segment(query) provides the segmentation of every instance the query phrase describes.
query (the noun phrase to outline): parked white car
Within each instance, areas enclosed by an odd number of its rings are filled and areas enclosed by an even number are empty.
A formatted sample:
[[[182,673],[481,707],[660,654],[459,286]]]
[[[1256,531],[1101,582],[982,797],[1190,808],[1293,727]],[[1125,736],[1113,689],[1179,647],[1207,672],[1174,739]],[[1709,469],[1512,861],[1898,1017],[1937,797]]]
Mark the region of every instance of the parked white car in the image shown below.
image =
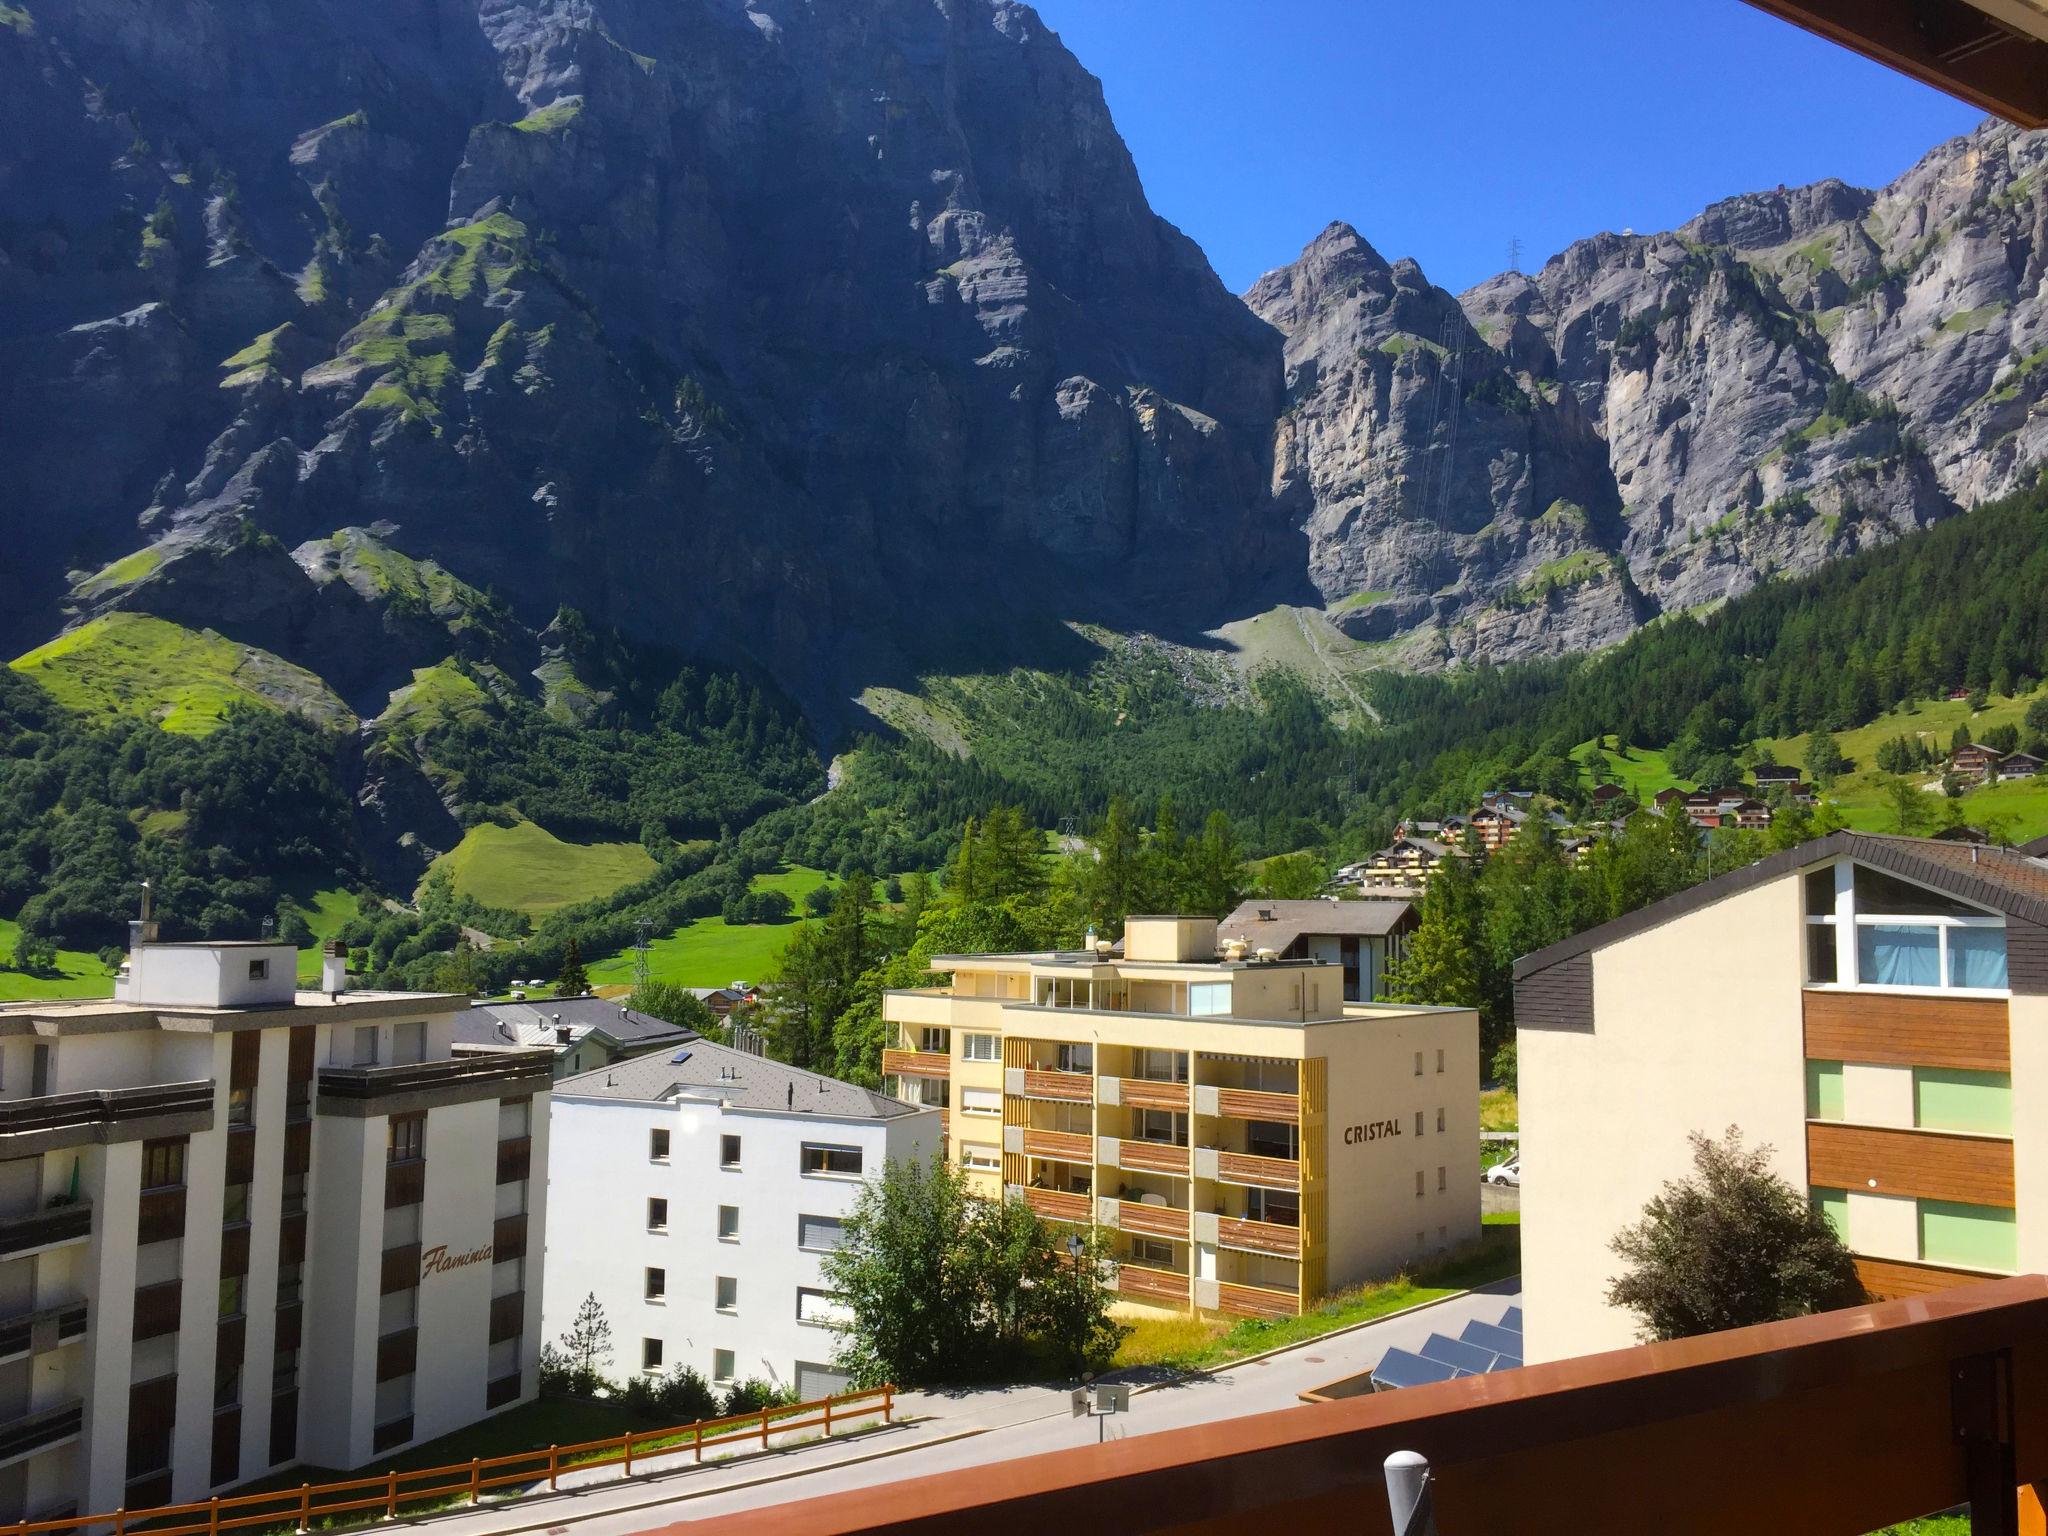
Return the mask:
[[[1482,1182],[1511,1187],[1518,1187],[1520,1182],[1520,1157],[1518,1152],[1515,1156],[1482,1172]]]

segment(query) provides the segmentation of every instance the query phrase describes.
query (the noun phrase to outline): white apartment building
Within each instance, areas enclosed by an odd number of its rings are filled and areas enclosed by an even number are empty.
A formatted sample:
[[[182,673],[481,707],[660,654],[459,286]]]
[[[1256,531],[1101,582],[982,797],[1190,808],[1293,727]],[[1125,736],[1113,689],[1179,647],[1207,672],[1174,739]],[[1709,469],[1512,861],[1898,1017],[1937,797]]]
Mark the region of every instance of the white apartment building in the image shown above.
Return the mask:
[[[551,1116],[551,1219],[544,1319],[548,1339],[564,1334],[586,1296],[596,1295],[612,1331],[614,1379],[690,1365],[718,1386],[757,1377],[795,1388],[806,1400],[845,1389],[832,1365],[837,1311],[821,1270],[863,1185],[892,1161],[927,1158],[942,1144],[941,1115],[834,1079],[700,1040],[671,1054],[640,1057],[556,1083]]]
[[[113,999],[0,1004],[0,1521],[130,1509],[199,1498],[296,1462],[343,1469],[455,1429],[536,1392],[550,1054],[454,1058],[449,1051],[461,996],[346,991],[341,957],[327,956],[322,991],[295,992],[296,951],[282,943],[160,944],[145,914]]]

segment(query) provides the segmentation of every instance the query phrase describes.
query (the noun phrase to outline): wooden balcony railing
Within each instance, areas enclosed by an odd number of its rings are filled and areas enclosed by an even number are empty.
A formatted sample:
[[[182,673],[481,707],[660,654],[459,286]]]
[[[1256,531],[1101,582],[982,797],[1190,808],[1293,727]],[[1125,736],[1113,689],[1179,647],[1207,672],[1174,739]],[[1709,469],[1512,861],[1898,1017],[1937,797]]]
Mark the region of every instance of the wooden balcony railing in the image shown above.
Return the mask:
[[[1218,1178],[1226,1181],[1297,1190],[1300,1182],[1298,1161],[1247,1154],[1221,1153],[1218,1157]]]
[[[1125,1077],[1119,1081],[1119,1102],[1127,1108],[1186,1113],[1190,1106],[1189,1086],[1184,1083]]]
[[[1217,1241],[1222,1246],[1293,1258],[1300,1254],[1300,1232],[1299,1227],[1267,1222],[1224,1218],[1219,1220]]]
[[[1188,1277],[1181,1274],[1122,1262],[1118,1268],[1116,1288],[1119,1294],[1137,1299],[1183,1305],[1188,1301]]]
[[[1284,1318],[1297,1316],[1301,1309],[1296,1292],[1229,1283],[1218,1283],[1218,1310],[1233,1315],[1260,1318]]]
[[[1026,1128],[1022,1137],[1025,1155],[1049,1158],[1094,1165],[1094,1138],[1084,1133],[1073,1133]]]
[[[1190,1148],[1176,1144],[1138,1140],[1122,1140],[1119,1145],[1119,1166],[1127,1170],[1157,1172],[1186,1176],[1190,1169]]]
[[[1089,1196],[1072,1192],[1033,1188],[1027,1188],[1022,1191],[1025,1202],[1035,1213],[1047,1219],[1080,1224],[1092,1223],[1092,1201]]]
[[[1119,1201],[1118,1226],[1123,1231],[1139,1235],[1185,1240],[1189,1235],[1189,1214],[1187,1210],[1130,1201]]]
[[[884,1076],[901,1076],[940,1079],[950,1078],[951,1057],[945,1053],[892,1049],[884,1049],[882,1054],[881,1071]]]
[[[1028,1068],[1023,1072],[1025,1097],[1068,1102],[1088,1103],[1093,1099],[1093,1079],[1092,1074]]]
[[[2048,1479],[2048,1277],[2029,1275],[1914,1298],[1377,1394],[1355,1378],[1324,1390],[1314,1412],[1283,1409],[868,1486],[722,1516],[720,1536],[871,1536],[908,1531],[1097,1529],[1144,1533],[1391,1532],[1382,1463],[1394,1450],[1417,1451],[1431,1461],[1437,1521],[1444,1533],[1572,1531],[1573,1536],[1724,1536],[1735,1531],[1868,1532],[1970,1503],[1978,1532],[2022,1530],[2020,1484],[2032,1529],[2039,1529],[2038,1487]]]
[[[1290,1124],[1300,1123],[1299,1096],[1293,1093],[1279,1093],[1242,1089],[1220,1088],[1217,1095],[1219,1115],[1230,1118]]]
[[[0,1152],[10,1159],[83,1141],[119,1142],[207,1129],[212,1127],[215,1084],[211,1079],[21,1098],[0,1102]]]
[[[92,1230],[93,1208],[89,1202],[81,1200],[57,1206],[0,1221],[0,1259],[14,1258],[33,1251],[88,1240]]]
[[[371,1067],[324,1067],[318,1074],[319,1113],[357,1118],[510,1096],[546,1089],[553,1074],[553,1050],[538,1048],[513,1051],[497,1051],[425,1062]]]

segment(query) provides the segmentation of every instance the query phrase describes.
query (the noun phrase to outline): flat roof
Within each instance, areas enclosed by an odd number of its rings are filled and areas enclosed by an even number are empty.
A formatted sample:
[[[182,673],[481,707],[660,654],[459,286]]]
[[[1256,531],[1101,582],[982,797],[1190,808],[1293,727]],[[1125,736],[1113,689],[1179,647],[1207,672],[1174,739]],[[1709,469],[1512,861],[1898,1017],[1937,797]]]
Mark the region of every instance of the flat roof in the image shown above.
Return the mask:
[[[685,1097],[702,1100],[715,1097],[734,1107],[812,1114],[835,1120],[884,1120],[924,1112],[928,1107],[897,1100],[840,1080],[700,1039],[671,1052],[659,1051],[560,1080],[554,1087],[555,1097],[650,1103]]]

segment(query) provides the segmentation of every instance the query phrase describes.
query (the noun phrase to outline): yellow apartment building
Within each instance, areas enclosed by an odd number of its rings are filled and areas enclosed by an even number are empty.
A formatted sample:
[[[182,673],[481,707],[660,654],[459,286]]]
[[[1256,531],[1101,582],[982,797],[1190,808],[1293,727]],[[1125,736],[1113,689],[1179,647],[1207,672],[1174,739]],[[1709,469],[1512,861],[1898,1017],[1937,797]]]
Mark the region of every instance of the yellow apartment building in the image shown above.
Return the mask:
[[[1345,1003],[1341,964],[1282,960],[1237,942],[1219,949],[1214,918],[1131,917],[1120,955],[1108,945],[1073,951],[935,957],[950,985],[886,993],[885,1090],[901,1098],[945,1109],[947,1154],[984,1196],[1017,1192],[1044,1218],[1109,1234],[1123,1300],[1142,1306],[1253,1316],[1294,1316],[1327,1293],[1476,1239],[1479,1230],[1478,1023],[1474,1010]]]

